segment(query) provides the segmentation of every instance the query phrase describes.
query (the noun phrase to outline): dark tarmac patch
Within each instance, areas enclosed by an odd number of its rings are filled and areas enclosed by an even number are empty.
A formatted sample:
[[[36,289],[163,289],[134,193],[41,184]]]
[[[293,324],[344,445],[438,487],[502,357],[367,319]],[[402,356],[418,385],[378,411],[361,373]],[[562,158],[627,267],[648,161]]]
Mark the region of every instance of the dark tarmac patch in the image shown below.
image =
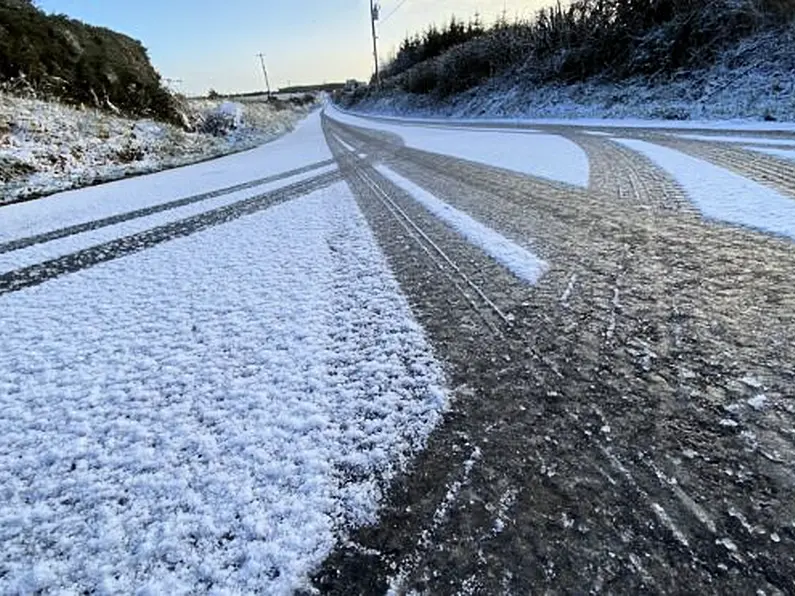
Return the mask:
[[[790,243],[750,231],[704,222],[686,210],[650,208],[641,195],[636,206],[619,197],[574,190],[563,199],[564,188],[502,171],[394,146],[390,156],[388,143],[326,121],[327,128],[370,155],[375,155],[432,193],[518,241],[532,237],[533,246],[553,267],[537,287],[529,289],[329,137],[341,168],[413,308],[445,366],[454,395],[453,407],[406,473],[394,482],[376,526],[359,529],[329,557],[314,579],[317,589],[328,594],[406,593],[661,593],[795,593],[795,534],[793,397],[795,348],[795,254]],[[444,270],[364,179],[373,180],[510,320],[492,314],[451,270]]]

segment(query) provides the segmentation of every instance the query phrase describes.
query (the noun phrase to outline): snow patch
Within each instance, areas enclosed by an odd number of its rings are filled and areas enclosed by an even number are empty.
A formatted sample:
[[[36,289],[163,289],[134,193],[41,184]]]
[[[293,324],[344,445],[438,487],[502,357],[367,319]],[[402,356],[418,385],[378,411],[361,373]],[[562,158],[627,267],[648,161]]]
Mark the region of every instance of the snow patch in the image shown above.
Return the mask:
[[[201,163],[83,189],[69,191],[29,202],[10,205],[0,208],[0,243],[14,239],[43,233],[164,203],[169,201],[231,186],[331,159],[332,155],[323,139],[319,114],[314,113],[298,125],[292,134],[252,150]]]
[[[745,149],[754,151],[789,160],[795,161],[795,149],[783,149],[766,147],[752,146],[746,146]]]
[[[352,146],[336,135],[334,135],[335,140],[347,150],[348,152],[352,153],[356,153],[357,149]]]
[[[546,134],[506,134],[505,130],[493,130],[474,128],[449,128],[430,126],[393,124],[349,115],[329,105],[325,110],[327,116],[344,124],[387,132],[401,137],[408,147],[467,160],[581,187],[587,187],[589,182],[589,163],[587,155],[578,145],[562,137]]]
[[[335,170],[336,166],[330,165],[308,172],[257,187],[209,199],[192,204],[90,231],[72,235],[3,254],[0,254],[0,275],[11,271],[40,263],[121,238],[184,219],[256,196]]]
[[[683,187],[697,208],[708,218],[765,231],[795,239],[795,201],[753,181],[705,161],[668,148],[643,141],[628,139],[615,139],[620,143],[646,156],[662,168],[670,172]]]
[[[469,241],[508,269],[519,278],[533,285],[542,277],[549,267],[545,261],[533,253],[510,240],[461,211],[447,204],[414,183],[385,166],[377,165],[376,170],[385,177],[407,193],[432,213],[461,234]]]
[[[710,142],[718,142],[734,144],[759,144],[784,147],[795,148],[795,139],[789,140],[760,137],[739,136],[733,135],[728,136],[716,135],[680,134],[675,134],[677,138]]]
[[[197,116],[219,114],[233,125],[233,133],[219,136],[189,132],[168,124],[145,120],[132,120],[89,109],[80,109],[56,103],[16,97],[0,91],[0,175],[0,204],[139,174],[171,168],[255,147],[278,137],[291,130],[308,109],[293,107],[280,111],[264,103],[242,105],[229,102],[191,101],[190,106]]]
[[[763,394],[760,394],[756,396],[747,400],[748,405],[752,407],[753,409],[758,411],[766,408],[768,404],[768,400],[767,396]]]
[[[244,113],[244,106],[240,103],[225,101],[217,108],[217,113],[227,117],[231,119],[235,127],[238,128],[243,125]]]
[[[348,188],[338,185],[212,229],[2,297],[3,348],[0,352],[0,536],[3,546],[2,593],[61,592],[162,593],[291,593],[307,586],[308,576],[352,525],[374,521],[383,485],[423,444],[447,403],[442,373]]]

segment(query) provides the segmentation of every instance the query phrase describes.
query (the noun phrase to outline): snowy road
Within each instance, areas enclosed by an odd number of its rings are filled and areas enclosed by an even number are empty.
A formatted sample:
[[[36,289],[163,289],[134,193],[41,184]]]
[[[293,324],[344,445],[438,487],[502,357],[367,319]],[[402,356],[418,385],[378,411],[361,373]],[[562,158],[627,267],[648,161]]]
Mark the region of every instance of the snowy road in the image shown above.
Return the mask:
[[[630,592],[792,593],[795,589],[795,369],[795,160],[795,135],[782,132],[630,127],[405,122],[362,119],[330,109],[307,119],[294,134],[245,154],[0,209],[0,592],[287,593],[315,588],[328,593],[425,593]]]

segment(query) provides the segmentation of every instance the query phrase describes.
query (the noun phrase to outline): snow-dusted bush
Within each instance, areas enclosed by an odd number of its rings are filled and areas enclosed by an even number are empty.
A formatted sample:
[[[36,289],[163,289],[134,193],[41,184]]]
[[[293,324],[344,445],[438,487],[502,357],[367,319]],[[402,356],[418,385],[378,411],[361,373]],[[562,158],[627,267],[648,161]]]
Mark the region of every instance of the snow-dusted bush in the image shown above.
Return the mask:
[[[510,71],[496,76],[469,90],[441,99],[433,95],[410,94],[394,89],[360,98],[354,109],[373,113],[432,116],[534,118],[645,118],[679,120],[732,119],[795,121],[795,51],[795,23],[784,29],[761,31],[720,52],[713,64],[704,68],[680,69],[672,75],[662,77],[636,76],[618,80],[592,79],[567,83],[539,82],[521,77]]]
[[[705,68],[712,64],[723,51],[747,37],[763,30],[777,28],[795,18],[795,0],[599,0],[576,0],[540,11],[535,20],[512,23],[501,21],[487,31],[468,35],[466,28],[453,22],[447,29],[428,28],[424,35],[406,39],[394,60],[384,67],[385,87],[442,97],[472,88],[491,78],[510,71],[518,79],[535,83],[570,83],[595,77],[616,81],[637,76],[670,75],[683,68]]]
[[[62,15],[46,14],[29,0],[0,0],[0,89],[39,99],[55,99],[77,105],[87,105],[117,114],[153,118],[181,125],[181,116],[175,109],[174,98],[161,84],[160,76],[151,64],[146,50],[140,42],[127,36],[105,28],[92,26]]]
[[[205,100],[183,102],[182,109],[194,132],[188,132],[182,127],[149,120],[134,120],[91,109],[78,109],[61,104],[7,94],[0,91],[0,204],[139,173],[149,172],[185,164],[250,148],[286,133],[307,112],[307,108],[275,110],[266,102],[225,105]],[[205,134],[196,130],[207,114],[220,114],[226,131],[231,130],[233,134]]]
[[[224,136],[243,126],[243,120],[244,108],[241,104],[225,101],[216,108],[203,115],[199,128],[199,132],[216,136]]]

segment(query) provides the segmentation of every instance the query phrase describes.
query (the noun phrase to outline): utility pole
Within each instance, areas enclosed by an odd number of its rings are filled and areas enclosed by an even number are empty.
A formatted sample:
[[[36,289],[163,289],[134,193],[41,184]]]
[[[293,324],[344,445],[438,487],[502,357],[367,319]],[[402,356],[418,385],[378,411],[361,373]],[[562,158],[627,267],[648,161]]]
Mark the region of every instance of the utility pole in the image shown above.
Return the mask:
[[[267,92],[267,96],[270,100],[271,94],[271,90],[267,70],[263,53],[256,54],[260,59],[261,65],[265,80]]]
[[[378,55],[377,46],[377,40],[376,23],[379,19],[380,8],[376,1],[377,0],[370,0],[371,21],[373,48],[373,53],[375,68],[375,76],[376,86],[380,87],[380,76]]]

